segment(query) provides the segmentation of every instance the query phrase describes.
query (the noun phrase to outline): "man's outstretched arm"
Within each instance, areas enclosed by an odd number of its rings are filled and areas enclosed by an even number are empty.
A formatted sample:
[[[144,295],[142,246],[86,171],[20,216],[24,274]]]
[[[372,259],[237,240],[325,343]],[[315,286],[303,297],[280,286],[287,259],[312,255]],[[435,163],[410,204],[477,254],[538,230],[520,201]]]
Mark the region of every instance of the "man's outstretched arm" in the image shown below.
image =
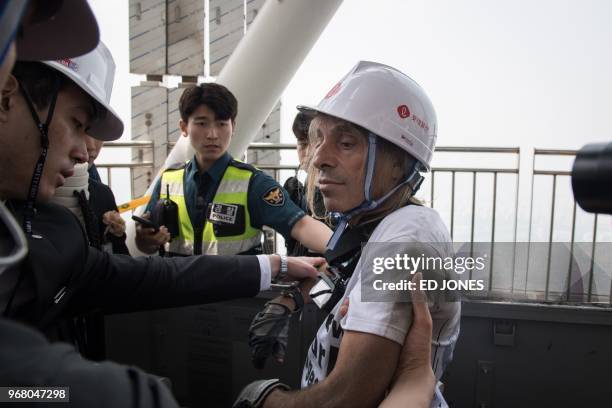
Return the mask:
[[[337,361],[333,370],[327,378],[311,387],[298,391],[273,390],[262,405],[266,408],[287,407],[320,408],[355,406],[377,406],[382,400],[394,373],[401,347],[398,343],[376,335],[353,331],[345,331],[342,339]]]
[[[302,243],[304,246],[317,253],[323,254],[326,249],[326,245],[332,234],[332,230],[323,223],[315,219],[308,215],[306,215],[299,220],[292,228],[291,233],[292,238]]]

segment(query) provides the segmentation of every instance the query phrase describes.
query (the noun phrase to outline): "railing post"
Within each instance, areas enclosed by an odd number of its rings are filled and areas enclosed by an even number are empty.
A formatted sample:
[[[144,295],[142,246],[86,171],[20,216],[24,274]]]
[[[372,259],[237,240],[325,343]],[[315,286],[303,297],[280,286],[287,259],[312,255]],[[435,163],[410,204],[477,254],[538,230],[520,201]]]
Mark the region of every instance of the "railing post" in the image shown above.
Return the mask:
[[[489,262],[490,267],[489,276],[489,292],[491,292],[493,287],[493,278],[494,256],[495,231],[496,217],[496,205],[497,183],[497,177],[498,173],[494,171],[493,188],[493,199],[492,220],[491,243],[491,256]]]
[[[545,294],[545,300],[548,300],[549,288],[552,251],[553,240],[554,226],[554,221],[556,197],[556,184],[557,178],[556,174],[553,178],[552,198],[551,209],[551,216],[549,238],[548,256],[547,263],[546,279]]]

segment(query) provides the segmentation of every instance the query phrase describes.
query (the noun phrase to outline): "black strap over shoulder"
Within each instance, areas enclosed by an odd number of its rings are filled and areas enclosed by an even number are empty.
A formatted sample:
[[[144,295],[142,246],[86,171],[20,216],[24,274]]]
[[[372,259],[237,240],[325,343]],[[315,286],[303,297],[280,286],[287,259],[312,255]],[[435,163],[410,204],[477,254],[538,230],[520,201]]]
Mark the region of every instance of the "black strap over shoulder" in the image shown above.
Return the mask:
[[[183,169],[186,167],[187,163],[183,162],[179,162],[169,165],[164,171],[164,172],[169,171],[174,171]]]
[[[252,171],[250,172],[254,173],[262,171],[258,169],[254,166],[250,164],[238,161],[234,159],[232,159],[229,163],[231,166],[242,169]]]
[[[360,258],[363,247],[367,242],[376,227],[382,219],[355,228],[351,227],[346,229],[335,248],[325,252],[324,256],[331,268],[340,275],[345,285],[352,275],[357,264]]]
[[[363,247],[367,242],[375,229],[385,217],[381,218],[356,227],[349,226],[344,232],[333,250],[328,249],[325,253],[324,256],[330,266],[335,267],[344,280],[348,280],[351,276],[360,258]],[[418,205],[410,202],[405,205]]]

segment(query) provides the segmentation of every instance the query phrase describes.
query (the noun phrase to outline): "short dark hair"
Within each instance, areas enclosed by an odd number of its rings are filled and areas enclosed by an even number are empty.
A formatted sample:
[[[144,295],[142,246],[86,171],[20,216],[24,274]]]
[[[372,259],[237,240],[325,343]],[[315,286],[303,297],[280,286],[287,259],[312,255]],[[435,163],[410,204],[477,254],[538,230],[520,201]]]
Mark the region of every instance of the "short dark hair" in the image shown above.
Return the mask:
[[[216,119],[222,120],[226,120],[230,119],[234,122],[237,115],[237,107],[238,103],[235,97],[225,86],[215,83],[205,83],[195,86],[191,86],[185,89],[179,101],[179,108],[181,119],[187,123],[189,118],[198,107],[204,105],[213,111]]]
[[[55,77],[59,78],[59,90],[62,90],[72,82],[66,77],[60,74],[52,68],[41,63],[35,62],[28,62],[18,61],[13,68],[12,74],[19,80],[20,86],[23,86],[34,104],[39,109],[44,109],[49,105],[54,88]]]
[[[45,109],[51,101],[51,97],[55,86],[55,78],[59,79],[59,92],[71,85],[81,89],[73,81],[61,73],[49,66],[38,62],[32,62],[18,61],[14,67],[12,73],[19,81],[20,86],[24,87],[36,108],[41,109]],[[92,97],[88,97],[91,103],[91,121],[104,117],[106,113],[106,109]]]
[[[295,116],[292,127],[292,130],[295,136],[298,140],[303,139],[308,139],[308,133],[309,127],[313,117],[312,115],[308,115],[302,112],[300,112]]]

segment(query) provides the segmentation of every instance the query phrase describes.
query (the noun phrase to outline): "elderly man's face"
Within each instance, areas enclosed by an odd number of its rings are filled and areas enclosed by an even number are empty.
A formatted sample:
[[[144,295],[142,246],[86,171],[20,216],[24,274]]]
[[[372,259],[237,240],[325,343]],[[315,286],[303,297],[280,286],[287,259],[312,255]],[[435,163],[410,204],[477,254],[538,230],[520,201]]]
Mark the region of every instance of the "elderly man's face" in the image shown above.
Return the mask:
[[[316,120],[313,124],[316,128],[316,137],[311,146],[312,152],[312,165],[319,171],[315,181],[323,196],[325,206],[328,211],[335,211],[344,212],[356,207],[364,200],[364,184],[365,166],[368,147],[367,140],[361,132],[352,124],[342,120],[329,117],[323,117]]]

